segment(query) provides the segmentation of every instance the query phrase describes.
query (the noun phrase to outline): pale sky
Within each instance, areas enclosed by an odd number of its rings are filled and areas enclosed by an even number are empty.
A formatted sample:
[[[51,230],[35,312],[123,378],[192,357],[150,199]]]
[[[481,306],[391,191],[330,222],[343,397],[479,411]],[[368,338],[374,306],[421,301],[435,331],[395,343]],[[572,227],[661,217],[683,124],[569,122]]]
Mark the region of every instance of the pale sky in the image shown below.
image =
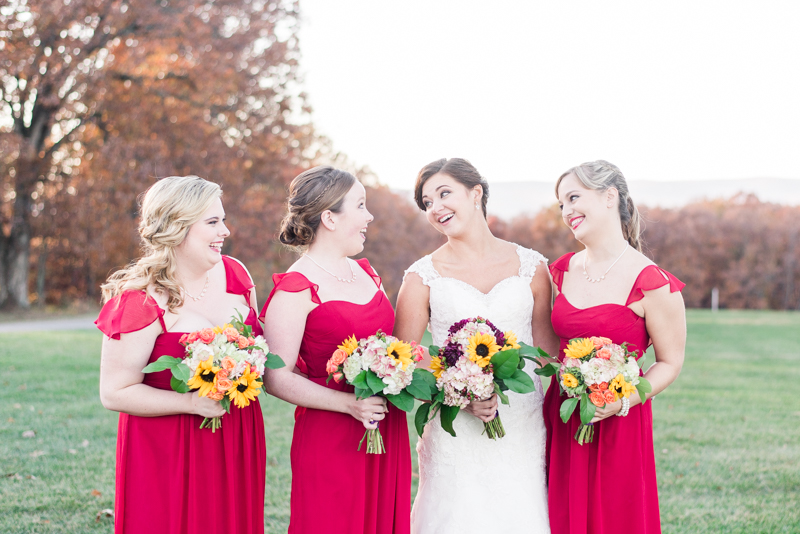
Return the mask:
[[[490,181],[555,180],[567,167],[602,157],[618,165],[629,180],[712,179],[763,177],[800,178],[797,162],[800,143],[800,4],[796,1],[599,1],[550,2],[439,0],[301,0],[301,66],[316,128],[359,165],[369,166],[385,184],[409,190],[421,166],[441,157],[466,157]]]

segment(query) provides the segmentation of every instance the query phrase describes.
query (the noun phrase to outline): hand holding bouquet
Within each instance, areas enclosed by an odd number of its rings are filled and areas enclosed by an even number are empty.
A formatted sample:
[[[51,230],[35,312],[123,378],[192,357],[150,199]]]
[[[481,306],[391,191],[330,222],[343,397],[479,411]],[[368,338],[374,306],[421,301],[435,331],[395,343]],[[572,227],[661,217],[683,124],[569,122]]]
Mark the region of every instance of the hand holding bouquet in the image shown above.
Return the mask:
[[[274,369],[286,366],[280,357],[269,352],[268,346],[263,336],[253,336],[251,327],[245,324],[240,314],[228,324],[199,330],[181,336],[180,342],[185,348],[186,355],[183,359],[170,356],[163,356],[143,369],[144,373],[172,370],[171,386],[173,390],[182,393],[197,390],[199,396],[218,401],[229,414],[231,401],[239,408],[247,407],[257,396],[263,385],[261,380],[265,367]],[[205,418],[199,428],[211,428],[212,432],[221,427],[221,417]]]
[[[594,429],[591,423],[597,408],[601,408],[622,398],[627,399],[636,390],[643,402],[646,398],[645,394],[651,391],[651,385],[646,379],[640,376],[640,365],[636,358],[636,353],[628,349],[627,344],[618,345],[603,337],[573,338],[564,350],[565,358],[562,364],[551,363],[545,366],[540,374],[548,376],[558,373],[561,392],[567,395],[560,408],[560,415],[563,422],[567,422],[578,405],[581,423],[575,437],[579,444],[593,442]]]
[[[435,380],[429,371],[416,368],[416,363],[422,359],[422,348],[413,343],[409,344],[380,331],[364,339],[357,340],[352,336],[344,341],[333,354],[327,363],[328,381],[332,378],[337,382],[344,380],[355,388],[355,395],[359,400],[375,395],[381,395],[398,408],[406,412],[413,410],[415,399],[429,400],[436,391]],[[366,430],[358,447],[358,451],[366,438],[367,442],[367,454],[382,454],[385,450],[379,428]]]
[[[442,428],[455,437],[453,423],[460,410],[473,401],[487,400],[495,392],[504,404],[509,405],[509,400],[505,392],[509,390],[518,393],[529,393],[535,390],[532,378],[522,370],[526,359],[535,360],[539,356],[547,357],[546,353],[539,349],[518,343],[514,332],[501,332],[488,320],[479,317],[460,321],[450,327],[445,346],[441,348],[434,346],[430,347],[431,364],[438,392],[432,403],[420,406],[415,417],[417,432],[422,435],[425,425],[439,412]],[[502,438],[506,434],[498,414],[492,421],[484,423],[487,436],[492,439]]]

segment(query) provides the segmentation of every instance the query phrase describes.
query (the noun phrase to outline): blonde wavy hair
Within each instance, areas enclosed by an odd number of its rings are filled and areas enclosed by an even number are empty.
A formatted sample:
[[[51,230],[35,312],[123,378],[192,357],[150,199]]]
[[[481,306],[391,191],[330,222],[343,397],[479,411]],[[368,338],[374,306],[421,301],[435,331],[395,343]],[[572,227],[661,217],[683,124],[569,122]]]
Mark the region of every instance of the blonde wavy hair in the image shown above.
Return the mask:
[[[555,187],[556,197],[558,197],[558,188],[563,178],[570,174],[575,174],[581,183],[588,189],[604,191],[613,187],[618,191],[619,202],[618,207],[623,235],[632,247],[641,253],[643,245],[641,235],[643,229],[642,218],[629,194],[627,182],[618,167],[604,160],[591,161],[569,169],[562,174],[557,181]]]
[[[219,185],[196,176],[173,176],[160,179],[142,195],[139,231],[142,243],[143,256],[128,266],[113,273],[101,287],[104,303],[126,290],[145,290],[152,285],[156,291],[167,293],[167,307],[171,312],[183,305],[184,301],[180,285],[176,282],[176,267],[175,248],[183,242],[191,226],[199,221],[215,200],[221,198],[222,191]]]

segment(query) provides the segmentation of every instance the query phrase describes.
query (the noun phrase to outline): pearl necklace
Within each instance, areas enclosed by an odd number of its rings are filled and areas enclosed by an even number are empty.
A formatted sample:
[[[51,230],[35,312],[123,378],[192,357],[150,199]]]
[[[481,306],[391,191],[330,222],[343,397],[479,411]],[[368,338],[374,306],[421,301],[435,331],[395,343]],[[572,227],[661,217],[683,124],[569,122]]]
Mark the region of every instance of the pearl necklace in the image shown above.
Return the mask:
[[[335,278],[339,281],[345,283],[351,283],[355,281],[357,276],[355,271],[353,270],[352,266],[348,261],[348,266],[350,267],[351,273],[351,279],[345,279],[340,277],[328,270],[317,262],[309,255],[307,253],[303,255],[310,259],[316,265],[327,273]]]
[[[626,243],[625,248],[619,256],[609,267],[601,277],[596,279],[590,278],[587,272],[587,262],[588,252],[585,253],[583,260],[583,273],[585,277],[589,282],[594,283],[598,283],[604,280],[606,275],[611,269],[622,257],[628,249],[629,247],[628,243]]]
[[[196,297],[190,294],[186,288],[182,286],[181,287],[185,293],[185,294],[196,302],[202,299],[206,293],[209,283],[209,274],[207,273],[206,281],[200,295]]]

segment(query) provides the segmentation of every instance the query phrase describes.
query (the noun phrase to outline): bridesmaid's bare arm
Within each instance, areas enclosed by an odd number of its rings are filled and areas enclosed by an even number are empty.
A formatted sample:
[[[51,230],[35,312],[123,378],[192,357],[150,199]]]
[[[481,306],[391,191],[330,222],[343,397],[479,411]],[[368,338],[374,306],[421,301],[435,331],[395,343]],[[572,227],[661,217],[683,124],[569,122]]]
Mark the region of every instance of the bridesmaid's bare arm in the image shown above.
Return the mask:
[[[559,347],[559,340],[553,330],[551,319],[552,305],[552,284],[546,264],[542,263],[538,267],[531,282],[531,288],[534,299],[534,307],[532,317],[532,329],[534,346],[540,347],[552,357],[552,361],[556,360]]]
[[[120,335],[119,341],[105,336],[102,344],[100,378],[100,397],[104,408],[137,416],[149,417],[180,414],[195,414],[207,417],[221,417],[225,412],[216,401],[190,393],[183,394],[151,387],[142,383],[144,375],[141,371],[147,364],[153,349],[156,339],[163,329],[158,320],[140,330]]]
[[[364,424],[365,428],[377,428],[377,422],[383,419],[386,408],[386,400],[377,396],[357,401],[354,394],[334,390],[315,383],[300,375],[292,372],[296,365],[308,315],[316,307],[310,297],[310,289],[295,293],[279,291],[274,294],[264,318],[264,335],[271,351],[282,358],[286,366],[279,369],[266,369],[264,379],[265,390],[272,395],[295,405],[315,409],[333,411],[349,414]]]

